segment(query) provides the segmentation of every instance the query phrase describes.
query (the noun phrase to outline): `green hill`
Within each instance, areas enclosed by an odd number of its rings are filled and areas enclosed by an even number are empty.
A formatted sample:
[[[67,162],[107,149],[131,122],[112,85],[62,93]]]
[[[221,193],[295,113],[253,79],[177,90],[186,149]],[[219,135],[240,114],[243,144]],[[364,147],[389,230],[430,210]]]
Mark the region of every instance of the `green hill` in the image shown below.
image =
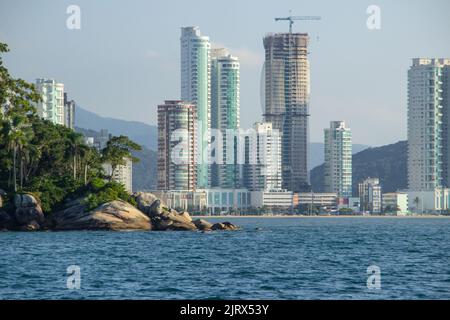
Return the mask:
[[[402,189],[406,189],[407,185],[407,141],[401,141],[394,144],[373,148],[369,148],[353,155],[353,193],[355,196],[358,192],[358,183],[368,177],[379,177],[384,192],[393,192]],[[313,191],[318,192],[323,192],[324,179],[324,166],[323,164],[311,170],[311,182]]]

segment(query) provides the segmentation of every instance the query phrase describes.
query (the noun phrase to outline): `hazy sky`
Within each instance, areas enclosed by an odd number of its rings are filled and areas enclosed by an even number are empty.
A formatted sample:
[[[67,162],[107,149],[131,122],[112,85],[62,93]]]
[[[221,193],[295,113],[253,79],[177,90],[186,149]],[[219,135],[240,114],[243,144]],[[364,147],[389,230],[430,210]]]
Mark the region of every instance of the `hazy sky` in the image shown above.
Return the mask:
[[[262,39],[267,32],[288,31],[287,22],[273,22],[275,16],[300,15],[322,15],[322,21],[298,22],[294,25],[294,31],[310,33],[311,91],[311,142],[323,141],[323,128],[328,126],[330,120],[346,120],[353,130],[353,142],[374,145],[392,143],[406,138],[406,72],[414,56],[450,57],[450,0],[415,1],[407,0],[306,1],[294,0],[259,1],[231,0],[224,1],[200,0],[129,1],[93,0],[86,1],[26,0],[0,0],[0,41],[8,43],[12,52],[5,56],[6,65],[14,76],[33,82],[37,77],[54,78],[64,83],[71,98],[84,107],[101,115],[156,124],[156,106],[165,99],[178,99],[180,94],[179,41],[181,26],[198,25],[214,44],[227,47],[241,59],[241,126],[246,127],[261,119],[260,92],[261,69],[264,55]],[[381,7],[381,30],[371,31],[366,27],[367,7],[373,3]],[[76,3],[81,9],[81,30],[66,29],[66,7]]]

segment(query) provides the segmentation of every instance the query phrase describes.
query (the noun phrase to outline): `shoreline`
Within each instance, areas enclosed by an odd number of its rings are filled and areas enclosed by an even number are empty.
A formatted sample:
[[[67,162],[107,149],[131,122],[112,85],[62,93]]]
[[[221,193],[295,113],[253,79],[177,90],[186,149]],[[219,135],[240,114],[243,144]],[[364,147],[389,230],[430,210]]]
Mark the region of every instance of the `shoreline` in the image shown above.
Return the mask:
[[[422,219],[437,218],[450,219],[450,216],[440,215],[416,215],[394,216],[372,215],[368,216],[358,215],[336,215],[324,216],[318,215],[314,216],[302,215],[219,215],[201,216],[197,215],[193,215],[191,219],[216,219],[216,218],[220,219],[233,218],[231,219],[239,218],[265,218],[269,219],[278,218],[294,219],[311,218],[365,218],[369,219],[378,218],[403,219],[407,219],[411,218],[416,219]]]

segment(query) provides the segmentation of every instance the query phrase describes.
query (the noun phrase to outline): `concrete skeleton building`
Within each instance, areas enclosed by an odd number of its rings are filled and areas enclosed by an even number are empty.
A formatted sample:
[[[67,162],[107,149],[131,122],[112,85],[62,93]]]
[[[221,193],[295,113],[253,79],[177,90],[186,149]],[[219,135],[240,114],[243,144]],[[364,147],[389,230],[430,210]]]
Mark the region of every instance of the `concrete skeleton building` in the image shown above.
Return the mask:
[[[201,35],[199,27],[182,27],[181,32],[180,44],[181,46],[181,100],[191,103],[196,107],[197,116],[196,131],[197,141],[196,158],[195,162],[197,167],[196,171],[197,187],[202,188],[208,188],[210,183],[209,166],[209,148],[211,120],[211,66],[210,47],[209,37]]]
[[[184,190],[191,191],[197,188],[195,153],[196,151],[196,136],[195,125],[197,117],[196,108],[194,104],[185,102],[178,100],[166,100],[164,104],[158,106],[158,190]]]
[[[329,128],[324,129],[324,154],[325,158],[324,179],[324,188],[326,193],[335,192],[341,198],[348,198],[352,196],[352,143],[351,130],[346,125],[344,121],[332,121]]]
[[[276,33],[266,35],[263,40],[265,51],[264,78],[264,121],[272,123],[274,129],[282,131],[282,174],[283,188],[296,192],[309,191],[308,151],[309,147],[309,126],[310,76],[310,68],[308,58],[308,50],[309,36],[305,33]]]
[[[224,48],[211,50],[211,123],[212,135],[211,139],[214,143],[215,148],[211,151],[215,159],[220,161],[211,164],[211,186],[225,188],[238,188],[240,185],[240,172],[237,160],[237,141],[234,137],[240,126],[240,68],[239,59],[231,55],[228,50]],[[229,132],[233,134],[228,138]]]

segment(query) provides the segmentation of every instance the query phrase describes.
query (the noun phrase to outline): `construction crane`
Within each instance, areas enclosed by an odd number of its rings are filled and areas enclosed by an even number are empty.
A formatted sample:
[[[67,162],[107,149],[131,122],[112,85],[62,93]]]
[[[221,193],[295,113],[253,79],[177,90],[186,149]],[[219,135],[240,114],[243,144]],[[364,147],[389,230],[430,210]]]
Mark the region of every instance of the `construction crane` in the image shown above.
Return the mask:
[[[275,21],[289,21],[289,33],[292,33],[292,29],[294,22],[294,21],[301,20],[321,20],[321,17],[319,16],[287,16],[289,17],[275,18]]]

